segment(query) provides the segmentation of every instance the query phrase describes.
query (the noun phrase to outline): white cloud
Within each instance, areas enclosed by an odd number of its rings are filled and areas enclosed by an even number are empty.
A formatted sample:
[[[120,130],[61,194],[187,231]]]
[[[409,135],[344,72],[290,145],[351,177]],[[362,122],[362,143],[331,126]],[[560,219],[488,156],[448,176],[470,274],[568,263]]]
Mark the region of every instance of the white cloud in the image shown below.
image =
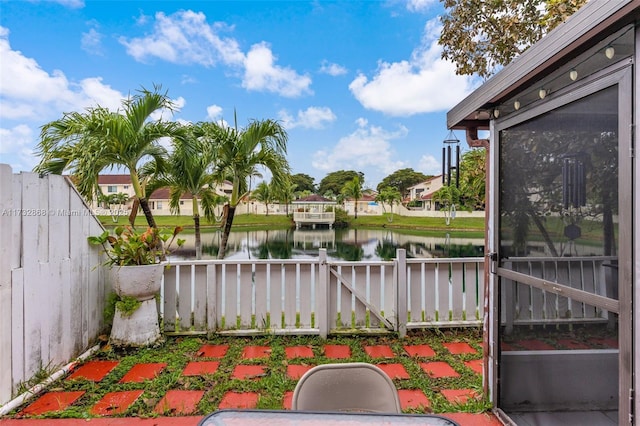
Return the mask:
[[[5,28],[0,26],[0,55],[3,59],[0,63],[0,72],[2,76],[2,85],[0,89],[0,119],[17,120],[36,120],[40,122],[58,118],[62,112],[77,111],[98,104],[102,106],[114,109],[120,105],[123,95],[102,82],[100,77],[87,78],[77,82],[70,82],[62,71],[56,70],[50,73],[42,69],[34,59],[26,57],[19,51],[12,50],[8,39],[9,31]]]
[[[346,74],[348,71],[346,68],[338,64],[332,63],[327,62],[329,61],[324,60],[321,65],[320,73],[328,74],[332,76],[337,76]]]
[[[207,24],[205,13],[188,10],[166,15],[161,12],[156,13],[153,32],[143,37],[128,39],[123,37],[119,40],[126,48],[128,54],[138,61],[143,62],[156,58],[177,64],[195,64],[209,67],[220,64],[239,70],[243,78],[242,85],[247,90],[272,92],[287,97],[296,97],[310,92],[311,78],[306,75],[301,75],[291,68],[277,65],[275,56],[266,42],[254,44],[246,55],[241,49],[238,42],[232,38],[219,36],[219,33],[234,29],[223,23]]]
[[[405,166],[405,162],[392,160],[394,153],[389,141],[403,138],[408,134],[408,130],[402,126],[394,131],[388,131],[380,127],[369,125],[365,119],[356,121],[359,127],[352,133],[340,139],[336,145],[330,150],[325,149],[317,151],[313,156],[312,166],[324,172],[348,169],[361,171],[366,168],[372,168],[386,175]]]
[[[87,52],[93,55],[100,55],[100,56],[104,54],[102,47],[102,34],[98,32],[95,28],[91,28],[88,32],[82,33],[81,42],[81,48]]]
[[[285,127],[289,129],[300,127],[311,129],[320,129],[324,128],[326,124],[330,123],[336,120],[336,116],[329,107],[310,107],[305,110],[299,110],[295,119],[284,110],[279,111],[280,118],[283,122]]]
[[[467,95],[472,89],[473,78],[466,76],[456,76],[454,63],[440,59],[441,49],[437,42],[440,27],[436,20],[427,22],[422,46],[414,50],[410,59],[394,63],[380,62],[376,74],[369,80],[362,72],[350,83],[349,88],[354,96],[365,108],[382,112],[389,115],[398,116],[409,116],[420,113],[425,113],[445,110],[453,106]]]
[[[243,61],[244,57],[235,40],[227,38],[220,38],[214,30],[223,28],[219,25],[213,27],[207,24],[206,17],[203,13],[198,13],[190,11],[180,11],[172,15],[168,16],[161,12],[156,13],[153,33],[144,37],[128,39],[120,37],[120,42],[125,46],[129,55],[142,62],[154,57],[170,62],[186,64],[198,64],[210,67],[220,61],[227,64],[239,64]]]
[[[80,8],[84,8],[85,4],[84,0],[54,0],[54,2],[58,3],[66,7],[74,9]]]
[[[207,107],[206,112],[207,110],[207,119],[211,121],[215,121],[216,119],[221,118],[223,108],[219,106],[214,104]]]
[[[312,92],[309,88],[312,79],[306,75],[299,75],[291,68],[275,65],[275,58],[271,50],[267,44],[263,42],[252,46],[244,62],[245,68],[244,79],[241,86],[249,90],[274,92],[286,97],[297,97],[303,94]]]
[[[436,159],[433,155],[422,155],[418,163],[418,171],[428,175],[439,175],[442,171],[442,167],[441,160]]]
[[[407,0],[407,9],[412,12],[423,12],[427,10],[432,6],[438,2],[437,0]]]

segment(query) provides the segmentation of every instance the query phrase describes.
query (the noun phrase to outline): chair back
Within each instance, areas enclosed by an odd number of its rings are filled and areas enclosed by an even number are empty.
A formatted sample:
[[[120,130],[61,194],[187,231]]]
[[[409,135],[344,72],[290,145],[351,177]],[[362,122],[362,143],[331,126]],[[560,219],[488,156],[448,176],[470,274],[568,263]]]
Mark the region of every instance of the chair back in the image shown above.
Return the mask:
[[[325,364],[314,367],[305,373],[296,385],[293,396],[292,405],[292,410],[325,411],[349,411],[402,413],[397,390],[389,376],[377,366],[366,363],[341,363],[339,364]]]

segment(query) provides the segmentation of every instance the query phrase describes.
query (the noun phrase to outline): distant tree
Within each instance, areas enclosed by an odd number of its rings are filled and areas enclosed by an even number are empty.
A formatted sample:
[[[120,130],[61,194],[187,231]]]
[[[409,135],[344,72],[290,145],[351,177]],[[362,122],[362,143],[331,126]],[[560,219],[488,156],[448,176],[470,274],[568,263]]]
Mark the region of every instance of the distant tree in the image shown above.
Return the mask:
[[[341,171],[332,172],[326,175],[321,181],[318,187],[318,194],[324,196],[330,191],[334,194],[340,194],[344,186],[347,182],[352,181],[355,176],[359,177],[360,182],[364,182],[364,174],[361,172],[339,170]]]
[[[350,198],[354,200],[354,209],[355,211],[354,216],[357,220],[358,208],[358,201],[362,196],[362,184],[359,176],[355,176],[352,180],[346,182],[341,191],[345,198]]]
[[[263,181],[257,185],[257,186],[251,193],[251,198],[255,200],[264,204],[266,212],[266,216],[268,216],[268,204],[272,202],[274,197],[274,194],[269,184]]]
[[[441,18],[443,27],[438,43],[443,46],[442,58],[453,61],[456,65],[456,73],[464,75],[476,74],[485,79],[510,62],[516,57],[580,8],[588,0],[440,0],[444,3],[445,13]]]
[[[402,200],[401,193],[396,188],[390,187],[383,187],[376,197],[376,201],[381,203],[384,211],[386,203],[390,206],[390,211],[389,222],[393,222],[393,208],[394,204],[400,204]]]
[[[314,193],[316,189],[315,187],[314,178],[306,174],[300,173],[291,175],[291,182],[296,185],[296,191],[309,191],[312,193]]]
[[[404,169],[399,169],[383,179],[377,186],[377,191],[381,192],[383,188],[389,187],[398,190],[403,198],[406,195],[408,188],[419,183],[426,181],[430,176],[415,171],[411,168],[406,168]]]
[[[283,183],[280,188],[273,188],[273,200],[285,205],[285,214],[288,215],[289,213],[289,206],[296,197],[296,184],[290,182]]]

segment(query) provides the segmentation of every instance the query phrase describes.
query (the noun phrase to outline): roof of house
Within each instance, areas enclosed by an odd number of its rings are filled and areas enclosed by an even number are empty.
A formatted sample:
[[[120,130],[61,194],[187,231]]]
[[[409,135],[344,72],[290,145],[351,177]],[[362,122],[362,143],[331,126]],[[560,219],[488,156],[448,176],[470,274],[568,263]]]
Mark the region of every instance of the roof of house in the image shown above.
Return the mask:
[[[163,187],[165,188],[160,188],[154,191],[148,198],[151,200],[168,200],[170,197],[170,189],[167,187]],[[180,199],[190,199],[192,198],[192,194],[190,192],[186,192],[181,195]]]
[[[447,115],[447,127],[453,129],[475,128],[488,130],[491,110],[497,105],[529,87],[534,85],[591,48],[595,47],[607,36],[623,28],[637,19],[640,12],[640,0],[617,0],[615,1],[590,1],[568,19],[529,48],[449,111]]]
[[[131,178],[129,174],[102,174],[98,176],[98,185],[110,185],[127,184],[131,184]]]

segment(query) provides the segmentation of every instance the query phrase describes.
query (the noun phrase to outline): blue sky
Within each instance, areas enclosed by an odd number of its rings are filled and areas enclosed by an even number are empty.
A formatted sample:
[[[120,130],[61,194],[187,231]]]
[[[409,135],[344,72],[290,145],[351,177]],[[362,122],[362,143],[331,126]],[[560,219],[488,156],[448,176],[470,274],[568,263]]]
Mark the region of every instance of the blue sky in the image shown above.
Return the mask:
[[[188,122],[223,120],[232,124],[235,109],[240,128],[251,119],[280,119],[289,133],[288,157],[293,173],[307,173],[319,181],[331,171],[354,170],[365,173],[365,186],[375,188],[381,179],[398,169],[408,167],[426,174],[439,174],[442,142],[447,135],[445,112],[465,97],[479,83],[472,78],[455,75],[453,64],[440,60],[441,49],[437,44],[442,6],[437,0],[337,1],[11,1],[0,0],[0,162],[12,165],[14,172],[31,170],[38,160],[33,151],[38,141],[40,126],[68,112],[98,105],[116,109],[127,94],[159,83],[180,108],[170,119]]]

